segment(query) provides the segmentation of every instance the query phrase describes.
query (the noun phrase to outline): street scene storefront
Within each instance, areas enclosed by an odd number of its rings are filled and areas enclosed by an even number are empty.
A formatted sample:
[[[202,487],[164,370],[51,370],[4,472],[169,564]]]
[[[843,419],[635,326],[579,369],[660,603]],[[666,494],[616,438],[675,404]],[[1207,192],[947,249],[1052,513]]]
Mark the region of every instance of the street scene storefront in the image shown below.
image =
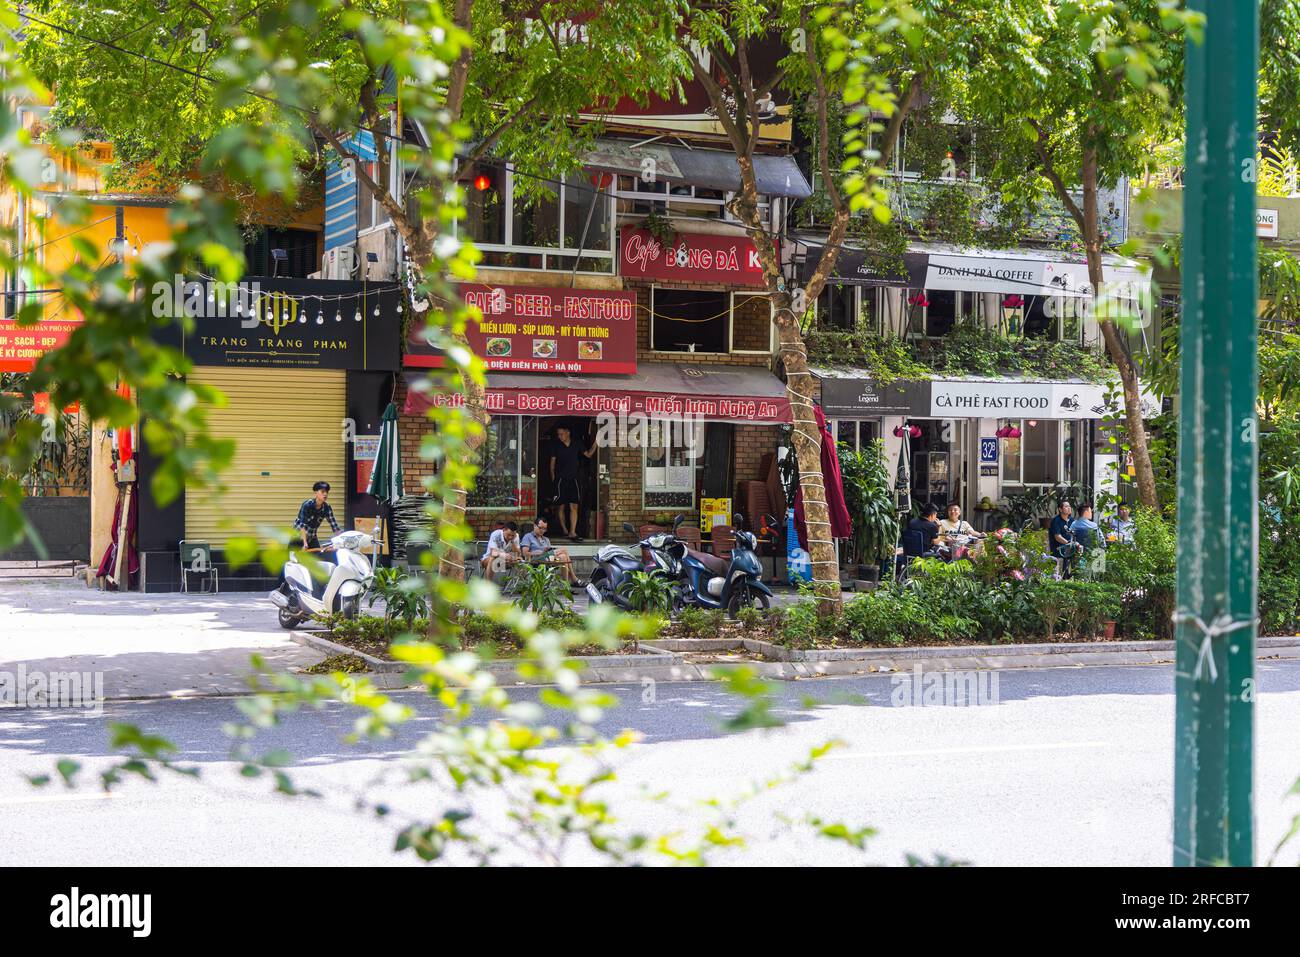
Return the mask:
[[[221,390],[227,401],[208,410],[210,432],[214,438],[235,440],[235,453],[222,490],[189,484],[178,500],[163,508],[154,503],[148,481],[153,462],[146,449],[141,449],[141,493],[139,535],[143,589],[147,591],[175,590],[181,583],[180,542],[208,545],[219,565],[229,537],[289,526],[317,480],[331,484],[330,502],[341,528],[374,518],[374,501],[363,494],[383,407],[392,399],[399,359],[401,288],[391,283],[247,277],[234,287],[198,282],[178,295],[182,309],[189,300],[194,329],[172,328],[172,342],[194,362],[191,380]],[[251,567],[242,582],[228,571],[221,579],[221,590],[264,587],[265,572]]]
[[[1114,457],[1099,441],[1098,422],[1117,410],[1108,404],[1103,386],[1080,380],[1032,381],[1013,379],[942,379],[876,384],[865,371],[818,368],[822,407],[838,440],[882,438],[893,470],[907,442],[912,501],[943,506],[955,502],[976,519],[1007,496],[1031,489],[1049,489],[1065,485],[1084,486],[1094,491],[1114,486]]]
[[[527,522],[546,514],[553,528],[559,491],[551,464],[563,431],[580,448],[578,536],[596,540],[623,539],[622,523],[644,524],[676,513],[697,519],[708,501],[736,498],[738,483],[763,480],[764,456],[774,454],[778,425],[791,420],[784,385],[765,366],[692,361],[678,352],[676,361],[641,361],[651,351],[638,345],[647,332],[637,320],[643,292],[474,285],[462,286],[462,297],[484,312],[484,321],[471,325],[469,340],[488,366],[486,405],[491,416],[478,483],[469,500],[469,521],[480,538],[499,521]],[[432,402],[462,402],[461,395],[430,395],[421,389],[419,369],[439,367],[442,358],[415,334],[408,343],[403,403],[404,469],[411,477],[428,473],[429,465],[417,458],[418,437],[428,426],[422,415]]]

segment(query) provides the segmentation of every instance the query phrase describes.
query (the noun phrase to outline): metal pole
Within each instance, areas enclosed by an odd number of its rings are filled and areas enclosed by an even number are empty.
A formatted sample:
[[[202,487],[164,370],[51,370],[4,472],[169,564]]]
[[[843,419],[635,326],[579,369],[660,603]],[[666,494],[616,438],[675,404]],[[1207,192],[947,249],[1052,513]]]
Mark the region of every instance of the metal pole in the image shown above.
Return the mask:
[[[1193,0],[1188,6],[1207,15],[1203,42],[1187,44],[1187,114],[1180,433],[1178,493],[1178,523],[1174,862],[1176,866],[1249,865],[1253,864],[1253,719],[1257,573],[1257,282],[1255,219],[1256,92],[1258,49],[1258,0]]]

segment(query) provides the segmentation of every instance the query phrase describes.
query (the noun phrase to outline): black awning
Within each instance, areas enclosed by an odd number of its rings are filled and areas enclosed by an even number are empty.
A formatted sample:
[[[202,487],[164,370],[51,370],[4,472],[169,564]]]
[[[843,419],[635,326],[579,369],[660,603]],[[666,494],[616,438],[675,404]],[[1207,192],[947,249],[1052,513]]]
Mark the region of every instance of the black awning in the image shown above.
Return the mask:
[[[842,246],[828,282],[834,284],[876,287],[925,288],[927,270],[929,257],[927,253],[908,251],[900,257],[872,253]],[[811,279],[821,258],[824,246],[818,243],[808,243],[795,239],[796,255],[803,256],[800,271],[802,281],[806,282]]]

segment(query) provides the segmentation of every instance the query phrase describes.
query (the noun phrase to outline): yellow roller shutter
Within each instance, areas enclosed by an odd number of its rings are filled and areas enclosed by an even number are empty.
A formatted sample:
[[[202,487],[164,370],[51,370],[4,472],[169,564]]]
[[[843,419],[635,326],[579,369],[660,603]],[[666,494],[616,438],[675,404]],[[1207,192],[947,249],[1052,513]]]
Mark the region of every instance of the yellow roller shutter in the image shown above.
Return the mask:
[[[229,401],[224,408],[209,408],[209,428],[213,436],[237,441],[232,463],[222,476],[227,491],[218,499],[202,488],[186,487],[186,540],[205,540],[217,546],[239,532],[223,525],[227,519],[258,525],[291,526],[301,502],[310,497],[312,484],[319,480],[330,482],[337,521],[343,526],[346,496],[345,453],[341,424],[345,414],[346,372],[340,371],[198,367],[191,379],[220,389]]]

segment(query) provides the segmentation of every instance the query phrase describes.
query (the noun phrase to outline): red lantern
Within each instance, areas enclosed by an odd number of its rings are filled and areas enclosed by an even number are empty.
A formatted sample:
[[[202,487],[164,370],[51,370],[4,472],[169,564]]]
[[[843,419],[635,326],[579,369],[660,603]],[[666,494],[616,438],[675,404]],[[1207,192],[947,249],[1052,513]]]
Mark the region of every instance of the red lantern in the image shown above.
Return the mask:
[[[492,185],[490,177],[481,173],[474,178],[473,183],[475,189],[480,192],[487,191]]]

